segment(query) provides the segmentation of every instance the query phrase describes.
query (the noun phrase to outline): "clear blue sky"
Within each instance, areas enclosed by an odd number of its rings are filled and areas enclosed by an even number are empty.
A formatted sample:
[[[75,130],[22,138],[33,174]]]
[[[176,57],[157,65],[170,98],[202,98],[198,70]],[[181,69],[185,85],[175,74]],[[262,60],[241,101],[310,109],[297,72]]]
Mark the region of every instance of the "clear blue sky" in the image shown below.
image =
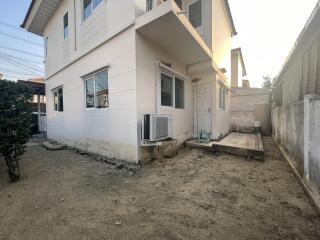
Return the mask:
[[[20,28],[26,14],[31,1],[32,0],[12,0],[8,1],[1,1],[0,6],[1,11],[0,18],[0,73],[3,73],[5,78],[14,80],[17,79],[25,79],[43,75],[38,71],[33,70],[43,70],[42,58],[10,50],[8,48],[16,49],[22,51],[31,53],[35,55],[43,56],[43,41],[41,37],[35,35],[25,31]],[[12,63],[8,63],[8,57],[19,63],[23,63],[24,68],[18,67]],[[25,41],[21,41],[4,35],[11,35],[15,37],[24,39]],[[25,42],[28,41],[35,43],[35,44]],[[38,47],[36,44],[37,44],[42,45]],[[9,27],[5,24],[11,25]]]

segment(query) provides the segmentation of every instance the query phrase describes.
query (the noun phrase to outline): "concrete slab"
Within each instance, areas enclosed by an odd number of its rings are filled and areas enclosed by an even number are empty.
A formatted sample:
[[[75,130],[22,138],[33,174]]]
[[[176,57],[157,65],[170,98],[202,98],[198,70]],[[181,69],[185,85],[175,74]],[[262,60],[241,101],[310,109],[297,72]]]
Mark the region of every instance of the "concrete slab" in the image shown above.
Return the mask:
[[[208,144],[198,143],[196,138],[187,142],[186,141],[186,146],[191,147],[205,149],[209,150],[214,152],[219,151],[225,152],[231,154],[249,157],[252,157],[258,160],[262,160],[264,156],[264,151],[261,136],[260,134],[258,135],[242,133],[231,133],[220,141],[213,141]]]

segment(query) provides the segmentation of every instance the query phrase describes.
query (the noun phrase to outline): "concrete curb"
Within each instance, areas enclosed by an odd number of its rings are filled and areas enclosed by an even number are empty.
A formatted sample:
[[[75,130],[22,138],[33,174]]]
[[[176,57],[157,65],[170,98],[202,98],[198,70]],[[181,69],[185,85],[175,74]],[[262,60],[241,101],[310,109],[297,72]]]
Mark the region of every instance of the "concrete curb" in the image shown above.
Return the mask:
[[[299,182],[307,196],[310,201],[312,205],[315,209],[318,215],[320,216],[320,198],[318,199],[316,195],[313,192],[308,186],[298,172],[294,166],[289,156],[281,145],[273,138],[273,139],[280,150],[282,155],[283,155],[286,160],[293,171],[294,174],[299,181]]]

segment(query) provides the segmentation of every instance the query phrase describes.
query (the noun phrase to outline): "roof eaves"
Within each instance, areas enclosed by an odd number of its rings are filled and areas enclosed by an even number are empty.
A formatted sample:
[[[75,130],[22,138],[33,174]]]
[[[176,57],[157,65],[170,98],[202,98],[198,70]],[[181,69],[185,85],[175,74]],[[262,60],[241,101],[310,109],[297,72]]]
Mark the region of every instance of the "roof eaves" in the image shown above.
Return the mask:
[[[32,1],[30,5],[26,15],[23,22],[20,26],[21,28],[25,28],[27,21],[31,13],[33,7],[36,1],[37,0],[32,0]]]
[[[233,19],[230,6],[229,3],[229,1],[227,0],[223,0],[223,2],[225,6],[228,16],[231,27],[232,32],[232,36],[236,36],[237,34],[237,33]]]

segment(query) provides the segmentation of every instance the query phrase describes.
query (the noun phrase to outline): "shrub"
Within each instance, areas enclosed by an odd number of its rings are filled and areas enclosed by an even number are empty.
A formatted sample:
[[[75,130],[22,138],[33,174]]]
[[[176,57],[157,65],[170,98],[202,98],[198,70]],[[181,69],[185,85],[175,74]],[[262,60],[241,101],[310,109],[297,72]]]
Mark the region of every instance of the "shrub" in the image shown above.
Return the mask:
[[[32,114],[31,105],[33,97],[32,90],[27,86],[22,84],[4,80],[0,80],[0,151],[6,162],[8,169],[9,177],[11,181],[16,181],[20,176],[19,157],[25,152],[25,144],[31,136],[31,130],[30,132]]]

